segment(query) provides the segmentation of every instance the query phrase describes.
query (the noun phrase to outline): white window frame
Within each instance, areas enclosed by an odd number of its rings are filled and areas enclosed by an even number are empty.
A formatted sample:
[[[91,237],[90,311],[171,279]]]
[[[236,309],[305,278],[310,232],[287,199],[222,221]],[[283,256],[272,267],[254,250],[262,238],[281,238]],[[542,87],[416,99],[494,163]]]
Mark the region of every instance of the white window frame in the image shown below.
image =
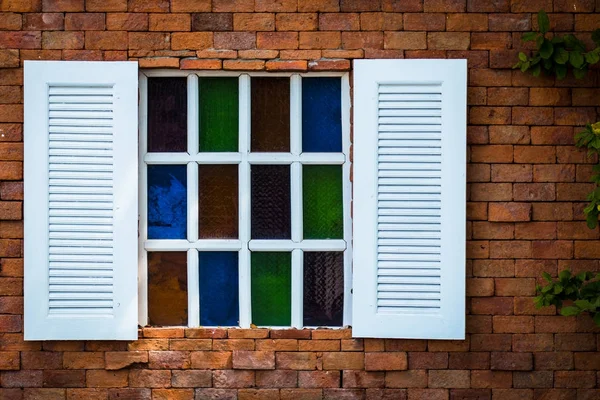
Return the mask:
[[[352,193],[350,151],[350,81],[348,72],[283,73],[211,71],[141,70],[139,76],[140,111],[139,116],[139,256],[138,268],[139,324],[146,327],[148,321],[148,277],[147,268],[149,251],[187,251],[188,309],[188,327],[196,327],[200,325],[199,313],[200,309],[198,251],[239,251],[239,328],[251,328],[251,312],[250,251],[272,251],[291,252],[292,305],[291,328],[315,328],[303,325],[303,251],[344,251],[344,295],[343,326],[352,325],[352,230],[351,207]],[[198,220],[188,217],[187,240],[147,240],[147,165],[187,165],[187,215],[198,215],[198,164],[239,164],[239,239],[198,239]],[[250,240],[250,168],[251,164],[269,164],[290,165],[291,191],[291,240]],[[199,154],[198,81],[202,77],[239,77],[239,152],[207,153]],[[188,153],[147,153],[147,81],[148,77],[187,77],[187,131]],[[323,165],[341,165],[343,172],[343,239],[303,240],[302,211],[302,168],[304,164]],[[251,97],[250,85],[251,77],[290,77],[290,153],[250,153]],[[342,153],[302,153],[302,77],[341,77]]]

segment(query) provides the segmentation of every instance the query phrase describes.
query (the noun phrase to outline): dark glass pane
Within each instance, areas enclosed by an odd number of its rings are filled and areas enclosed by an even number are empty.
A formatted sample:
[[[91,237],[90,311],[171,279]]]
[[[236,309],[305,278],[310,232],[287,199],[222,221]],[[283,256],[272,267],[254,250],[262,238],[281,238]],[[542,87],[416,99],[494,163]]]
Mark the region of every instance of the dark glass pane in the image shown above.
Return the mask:
[[[304,315],[303,322],[304,326],[342,326],[343,322],[344,283],[343,260],[343,252],[304,252],[304,288],[303,311]]]
[[[150,252],[148,255],[148,316],[150,325],[187,325],[188,321],[187,276],[187,252]]]
[[[203,326],[237,326],[239,322],[238,268],[238,252],[199,252],[200,301],[200,324]]]
[[[251,255],[251,293],[252,323],[259,326],[291,326],[291,253],[271,252],[253,252]]]
[[[199,165],[199,238],[238,238],[238,165]]]
[[[323,239],[332,238],[339,239],[343,238],[343,204],[342,181],[342,167],[335,165],[303,165],[303,227],[305,239]]]
[[[200,143],[199,150],[202,152],[238,152],[238,104],[239,100],[238,91],[238,78],[201,78],[199,81],[199,118],[200,122],[199,131],[199,137]]]
[[[180,78],[148,78],[148,152],[187,152],[187,84],[185,76]]]
[[[290,152],[290,82],[289,78],[273,78],[253,77],[251,80],[251,151],[256,152]]]
[[[252,239],[291,239],[291,215],[290,192],[290,165],[252,165],[251,170],[251,235]]]
[[[341,101],[341,79],[333,77],[329,78],[302,78],[302,140],[303,152],[342,152]]]
[[[187,239],[187,165],[150,165],[148,168],[148,239]]]

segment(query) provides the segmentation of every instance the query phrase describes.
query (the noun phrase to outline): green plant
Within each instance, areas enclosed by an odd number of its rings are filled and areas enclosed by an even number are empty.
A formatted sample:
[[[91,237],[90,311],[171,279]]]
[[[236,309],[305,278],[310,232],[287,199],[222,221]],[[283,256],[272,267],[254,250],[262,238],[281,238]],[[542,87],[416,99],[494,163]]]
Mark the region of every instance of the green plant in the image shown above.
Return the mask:
[[[588,195],[587,200],[590,202],[584,210],[586,216],[587,226],[591,229],[595,229],[598,225],[598,217],[600,213],[600,163],[593,167],[593,174],[591,180],[596,184],[596,188]],[[592,156],[596,154],[600,154],[600,122],[596,122],[595,124],[587,124],[584,130],[578,133],[575,137],[576,146],[581,148],[583,147],[588,148],[588,155]]]
[[[586,45],[572,34],[567,34],[563,36],[555,35],[551,38],[547,37],[550,23],[546,11],[540,10],[537,16],[539,31],[525,33],[522,38],[523,41],[535,41],[536,48],[531,57],[521,51],[518,56],[520,61],[512,68],[520,68],[522,72],[529,71],[535,76],[539,76],[542,71],[550,75],[554,75],[559,79],[564,79],[570,67],[575,77],[579,79],[585,76],[590,65],[600,62],[600,29],[595,30],[592,34],[592,39],[597,47],[590,51],[586,51]]]
[[[600,274],[595,275],[591,272],[583,272],[573,276],[569,270],[564,270],[559,274],[558,278],[555,282],[548,273],[543,273],[543,278],[549,283],[545,286],[537,285],[536,290],[539,295],[534,299],[536,307],[541,308],[541,307],[554,305],[560,310],[560,314],[566,316],[572,316],[584,313],[589,313],[592,317],[596,325],[600,326],[600,280]],[[564,301],[572,301],[571,305],[563,306]]]

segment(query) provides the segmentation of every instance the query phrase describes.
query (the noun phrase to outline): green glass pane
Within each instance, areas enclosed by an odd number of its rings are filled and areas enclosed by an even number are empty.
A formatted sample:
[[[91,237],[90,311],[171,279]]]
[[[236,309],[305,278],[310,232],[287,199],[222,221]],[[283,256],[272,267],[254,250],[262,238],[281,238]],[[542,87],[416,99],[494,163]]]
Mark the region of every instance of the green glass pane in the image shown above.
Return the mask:
[[[199,151],[204,152],[238,152],[238,79],[236,78],[201,78],[199,81],[199,140],[200,142]]]
[[[251,293],[252,323],[259,326],[291,326],[291,253],[275,252],[252,252],[251,257]]]
[[[305,239],[325,239],[330,238],[339,239],[343,238],[343,212],[342,167],[335,165],[304,165],[303,170],[303,226]]]

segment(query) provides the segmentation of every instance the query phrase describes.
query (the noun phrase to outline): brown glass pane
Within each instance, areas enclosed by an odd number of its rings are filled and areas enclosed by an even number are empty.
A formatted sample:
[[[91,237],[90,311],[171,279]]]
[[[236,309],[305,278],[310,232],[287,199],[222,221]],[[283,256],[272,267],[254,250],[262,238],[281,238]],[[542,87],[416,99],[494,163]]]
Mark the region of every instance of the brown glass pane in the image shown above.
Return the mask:
[[[275,78],[253,77],[251,80],[251,151],[256,152],[290,152],[290,83],[289,78]]]
[[[170,326],[177,325],[187,325],[188,319],[187,276],[187,252],[150,252],[148,255],[148,319],[150,325]]]
[[[183,152],[187,151],[187,85],[185,76],[180,78],[148,78],[148,152]]]
[[[251,170],[251,239],[291,239],[291,234],[290,165],[252,165]]]
[[[199,238],[238,238],[238,165],[199,165]]]

